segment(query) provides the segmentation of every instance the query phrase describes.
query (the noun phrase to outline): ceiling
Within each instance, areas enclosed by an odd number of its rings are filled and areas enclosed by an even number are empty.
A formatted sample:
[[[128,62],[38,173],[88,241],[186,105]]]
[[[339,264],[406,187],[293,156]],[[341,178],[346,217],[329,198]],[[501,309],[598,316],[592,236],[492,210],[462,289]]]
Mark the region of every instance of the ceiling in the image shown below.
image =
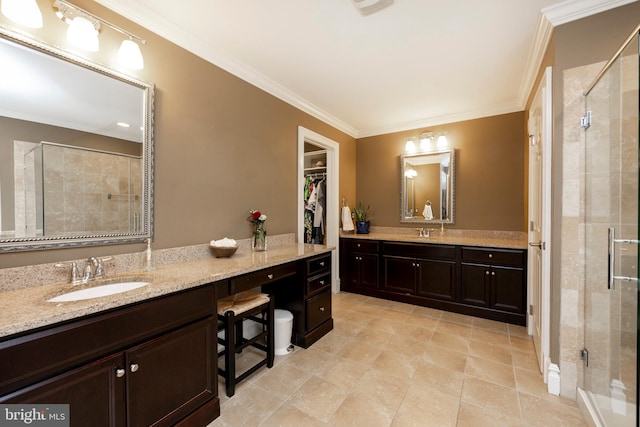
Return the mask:
[[[418,128],[523,110],[553,27],[636,0],[571,0],[560,3],[556,0],[461,0],[451,1],[419,0],[396,0],[393,5],[368,16],[362,16],[349,0],[148,0],[96,0],[96,1],[237,76],[328,123],[354,137],[361,137]]]

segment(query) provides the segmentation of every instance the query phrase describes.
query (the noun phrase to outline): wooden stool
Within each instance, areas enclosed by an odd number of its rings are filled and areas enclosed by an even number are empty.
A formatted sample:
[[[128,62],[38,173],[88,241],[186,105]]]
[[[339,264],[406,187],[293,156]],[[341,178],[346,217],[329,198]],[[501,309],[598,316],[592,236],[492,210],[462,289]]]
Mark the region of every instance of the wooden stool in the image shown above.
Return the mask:
[[[219,300],[217,305],[218,331],[225,330],[224,338],[218,337],[218,343],[224,346],[223,350],[218,352],[218,358],[224,355],[224,369],[218,367],[218,373],[224,377],[226,385],[226,394],[230,397],[234,395],[236,385],[264,365],[271,369],[274,362],[274,301],[269,295],[253,291],[245,291]],[[236,362],[235,355],[248,346],[257,348],[265,352],[265,358],[238,376],[236,376]],[[262,325],[262,332],[251,338],[247,339],[243,337],[243,322],[249,319]]]

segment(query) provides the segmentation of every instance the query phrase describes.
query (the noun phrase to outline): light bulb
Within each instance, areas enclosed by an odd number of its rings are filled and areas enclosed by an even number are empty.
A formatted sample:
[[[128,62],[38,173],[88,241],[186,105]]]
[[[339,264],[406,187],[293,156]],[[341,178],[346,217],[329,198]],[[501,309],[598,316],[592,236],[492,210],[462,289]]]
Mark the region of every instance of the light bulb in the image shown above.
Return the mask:
[[[12,21],[24,26],[32,28],[43,28],[43,21],[41,12],[35,0],[2,0],[1,9],[2,14]]]
[[[139,70],[144,68],[144,62],[139,45],[135,41],[128,39],[123,41],[119,49],[118,56],[118,61],[124,66],[131,69]]]
[[[99,45],[98,32],[94,26],[94,24],[86,18],[77,15],[72,21],[67,32],[67,40],[75,46],[84,50],[94,52],[99,50]]]

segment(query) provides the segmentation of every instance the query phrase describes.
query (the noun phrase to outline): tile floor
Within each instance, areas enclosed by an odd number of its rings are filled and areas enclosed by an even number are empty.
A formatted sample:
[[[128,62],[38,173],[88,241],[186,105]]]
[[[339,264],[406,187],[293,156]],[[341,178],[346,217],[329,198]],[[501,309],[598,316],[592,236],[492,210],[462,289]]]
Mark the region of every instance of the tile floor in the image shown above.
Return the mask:
[[[273,369],[264,368],[237,386],[235,395],[229,399],[224,392],[224,381],[220,379],[221,416],[208,426],[367,426],[471,426],[586,426],[574,401],[548,394],[538,369],[532,342],[522,327],[421,307],[347,293],[333,295],[334,330],[308,349],[297,348],[287,356],[277,356]],[[249,361],[253,355],[245,351],[242,357]]]

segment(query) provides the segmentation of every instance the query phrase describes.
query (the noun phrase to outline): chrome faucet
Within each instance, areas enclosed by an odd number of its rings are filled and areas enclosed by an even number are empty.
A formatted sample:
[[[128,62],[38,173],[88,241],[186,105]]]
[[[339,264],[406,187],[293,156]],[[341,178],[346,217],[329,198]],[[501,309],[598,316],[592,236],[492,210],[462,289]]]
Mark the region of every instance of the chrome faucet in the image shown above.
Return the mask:
[[[68,266],[70,266],[70,284],[75,285],[82,283],[82,279],[79,277],[79,273],[78,269],[77,264],[76,262],[66,262],[64,263],[57,263],[56,262],[55,267],[62,268]]]
[[[108,261],[112,259],[112,257],[107,257],[99,258],[92,256],[88,258],[83,277],[82,281],[85,283],[90,280],[104,278],[105,274],[103,263],[103,261]]]
[[[429,238],[430,236],[430,232],[433,230],[431,229],[417,228],[419,229],[415,229],[419,232],[419,237],[425,237]]]

